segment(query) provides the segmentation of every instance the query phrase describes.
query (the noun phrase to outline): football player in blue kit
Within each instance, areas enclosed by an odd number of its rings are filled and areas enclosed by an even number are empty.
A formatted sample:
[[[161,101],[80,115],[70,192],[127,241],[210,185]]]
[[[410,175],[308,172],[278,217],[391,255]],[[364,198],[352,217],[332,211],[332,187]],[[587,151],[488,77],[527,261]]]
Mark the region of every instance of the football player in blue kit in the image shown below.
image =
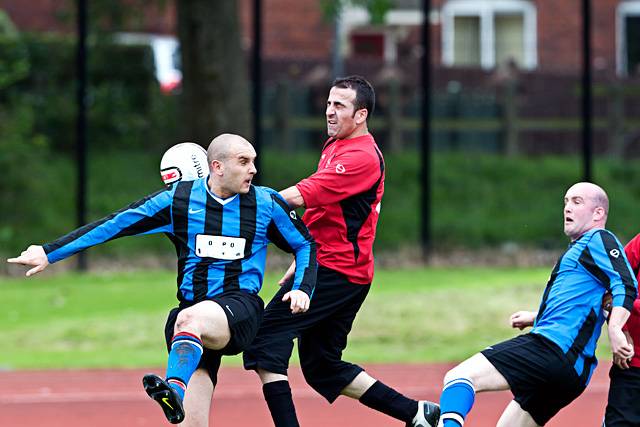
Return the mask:
[[[627,359],[633,355],[633,348],[627,341],[622,329],[628,317],[637,293],[637,283],[618,238],[605,228],[609,207],[608,197],[602,188],[592,183],[582,182],[570,187],[564,197],[564,231],[571,241],[569,247],[557,262],[551,274],[537,312],[521,311],[514,313],[510,320],[512,327],[521,329],[533,325],[531,332],[486,348],[446,373],[440,401],[441,414],[438,426],[449,427],[460,427],[471,409],[477,392],[511,389],[514,397],[497,423],[497,427],[534,427],[543,425],[585,390],[597,363],[595,356],[596,345],[605,319],[601,306],[604,293],[609,291],[613,297],[613,306],[608,324],[608,334],[614,356]]]
[[[272,242],[285,251],[295,254],[296,269],[291,289],[281,300],[288,302],[292,313],[301,313],[308,309],[315,284],[317,268],[315,244],[303,222],[292,213],[283,198],[273,189],[251,185],[256,169],[254,163],[256,152],[248,141],[238,135],[224,134],[213,139],[207,150],[208,176],[191,181],[181,180],[100,220],[84,226],[47,244],[30,246],[17,258],[9,258],[8,262],[31,266],[26,275],[31,276],[45,269],[47,265],[64,259],[87,248],[124,236],[158,233],[165,233],[175,245],[177,256],[177,280],[179,305],[169,312],[165,332],[169,354],[165,378],[150,373],[143,378],[143,385],[149,396],[158,402],[170,422],[191,426],[208,426],[211,401],[222,356],[239,354],[251,343],[257,332],[265,305],[258,294],[263,282],[267,245]]]

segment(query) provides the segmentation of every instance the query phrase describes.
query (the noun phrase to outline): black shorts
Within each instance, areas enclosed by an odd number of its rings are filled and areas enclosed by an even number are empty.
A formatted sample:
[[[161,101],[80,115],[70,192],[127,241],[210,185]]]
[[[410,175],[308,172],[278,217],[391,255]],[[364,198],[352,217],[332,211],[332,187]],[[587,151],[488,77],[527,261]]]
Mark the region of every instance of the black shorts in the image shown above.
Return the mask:
[[[603,427],[640,427],[640,368],[636,367],[630,367],[629,369],[623,370],[613,365],[609,374],[611,380]]]
[[[307,383],[331,403],[339,396],[341,390],[352,381],[363,369],[358,366],[341,360],[343,351],[347,344],[347,337],[356,316],[371,286],[350,283],[344,275],[323,266],[319,266],[315,291],[308,312],[293,315],[289,309],[290,303],[281,301],[283,295],[290,290],[291,283],[283,285],[266,307],[263,320],[255,340],[243,355],[245,369],[254,370],[259,368],[275,373],[286,375],[293,347],[293,339],[298,337],[298,348],[301,367]]]
[[[514,396],[514,400],[519,403],[522,409],[529,413],[537,424],[543,426],[561,409],[566,406],[581,394],[586,387],[567,358],[556,344],[538,334],[528,333],[486,348],[482,353],[507,381]]]
[[[255,337],[261,321],[265,305],[259,296],[241,291],[233,291],[224,293],[208,299],[217,303],[221,306],[226,314],[231,334],[230,341],[223,349],[215,350],[205,348],[198,367],[206,369],[214,385],[217,383],[217,373],[219,369],[222,355],[237,355],[248,347]],[[189,302],[182,302],[179,307],[170,310],[165,327],[165,337],[168,351],[170,351],[171,343],[174,333],[174,328],[178,314],[182,310],[194,304]]]

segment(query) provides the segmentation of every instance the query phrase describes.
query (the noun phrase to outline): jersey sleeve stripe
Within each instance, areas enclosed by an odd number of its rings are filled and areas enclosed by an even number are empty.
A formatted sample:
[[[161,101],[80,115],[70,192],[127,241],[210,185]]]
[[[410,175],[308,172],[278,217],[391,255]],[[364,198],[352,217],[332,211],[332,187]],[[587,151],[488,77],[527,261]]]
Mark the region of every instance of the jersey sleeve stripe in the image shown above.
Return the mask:
[[[302,235],[305,240],[313,240],[308,230],[302,221],[296,216],[296,219],[292,218],[292,222],[296,228],[298,232]],[[290,212],[294,212],[282,198],[278,195],[272,194],[271,197],[280,208],[284,211],[287,216],[290,216]]]
[[[78,239],[122,213],[128,210],[136,209],[155,197],[164,192],[169,191],[169,189],[165,188],[160,190],[121,209],[101,219],[81,227],[73,231],[50,243],[43,245],[46,254],[49,254],[65,246]]]
[[[118,233],[110,238],[109,240],[111,240],[126,236],[141,234],[156,229],[165,225],[170,224],[170,215],[171,207],[167,206],[150,217],[143,218],[137,222],[123,229]]]
[[[313,242],[310,248],[309,258],[311,261],[308,267],[305,268],[299,289],[307,293],[311,298],[315,289],[315,285],[317,278],[317,261],[316,246]]]
[[[605,231],[601,231],[600,234],[609,260],[615,271],[620,277],[624,286],[624,299],[622,305],[623,307],[631,312],[633,308],[633,303],[637,294],[637,289],[631,272],[624,256],[624,250],[620,246],[616,239],[609,233]]]
[[[608,275],[601,269],[594,259],[587,245],[583,251],[580,256],[578,261],[583,267],[605,286],[608,291],[610,288],[610,279]]]
[[[304,268],[301,275],[297,269],[293,289],[299,289],[312,296],[315,285],[317,273],[317,268],[316,247],[315,242],[302,221],[289,207],[283,199],[278,194],[272,194],[272,198],[275,203],[274,209],[282,209],[282,215],[290,221],[281,229],[277,219],[279,216],[275,215],[267,230],[267,236],[269,240],[285,251],[290,253],[296,252],[296,260],[297,267]],[[298,234],[298,236],[293,235],[289,238],[284,233],[292,222]],[[295,246],[297,240],[301,243],[306,244],[307,248],[302,252],[297,252],[297,248],[292,247],[292,241]]]
[[[169,199],[162,200],[161,195],[170,190],[165,188],[109,215],[104,218],[81,227],[48,244],[42,245],[50,263],[59,261],[85,249],[113,239],[121,230],[130,226],[133,221],[145,216],[149,217],[154,215],[163,208],[163,205],[167,203]],[[156,224],[156,228],[161,224]]]

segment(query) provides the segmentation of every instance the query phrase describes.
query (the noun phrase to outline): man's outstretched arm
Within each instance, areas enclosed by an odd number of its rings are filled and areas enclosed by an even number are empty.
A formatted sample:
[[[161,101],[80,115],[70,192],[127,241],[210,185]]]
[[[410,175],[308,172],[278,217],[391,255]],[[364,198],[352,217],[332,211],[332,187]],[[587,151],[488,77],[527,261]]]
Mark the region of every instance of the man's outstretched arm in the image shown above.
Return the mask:
[[[298,189],[295,185],[280,191],[280,194],[285,200],[291,209],[296,209],[300,207],[305,207],[305,203],[303,197]]]

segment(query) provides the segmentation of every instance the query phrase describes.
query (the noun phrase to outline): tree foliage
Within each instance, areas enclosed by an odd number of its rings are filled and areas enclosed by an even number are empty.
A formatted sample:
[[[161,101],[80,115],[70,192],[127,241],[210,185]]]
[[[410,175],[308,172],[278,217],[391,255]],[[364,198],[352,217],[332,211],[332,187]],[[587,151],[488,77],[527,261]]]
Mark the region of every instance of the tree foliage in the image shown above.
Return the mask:
[[[245,61],[245,53],[242,48],[238,4],[237,0],[190,0],[186,1],[170,0],[94,0],[89,3],[90,34],[98,40],[108,39],[115,31],[144,31],[144,9],[155,8],[160,12],[173,5],[177,12],[177,35],[181,46],[182,82],[182,92],[178,94],[182,127],[178,139],[194,141],[206,146],[213,137],[222,132],[237,132],[249,138],[250,122],[248,79]],[[69,6],[76,4],[70,1]]]
[[[357,6],[365,8],[369,12],[372,24],[378,24],[383,23],[386,12],[392,7],[392,0],[321,0],[320,3],[325,19],[332,20],[341,13],[344,8],[348,6]]]

